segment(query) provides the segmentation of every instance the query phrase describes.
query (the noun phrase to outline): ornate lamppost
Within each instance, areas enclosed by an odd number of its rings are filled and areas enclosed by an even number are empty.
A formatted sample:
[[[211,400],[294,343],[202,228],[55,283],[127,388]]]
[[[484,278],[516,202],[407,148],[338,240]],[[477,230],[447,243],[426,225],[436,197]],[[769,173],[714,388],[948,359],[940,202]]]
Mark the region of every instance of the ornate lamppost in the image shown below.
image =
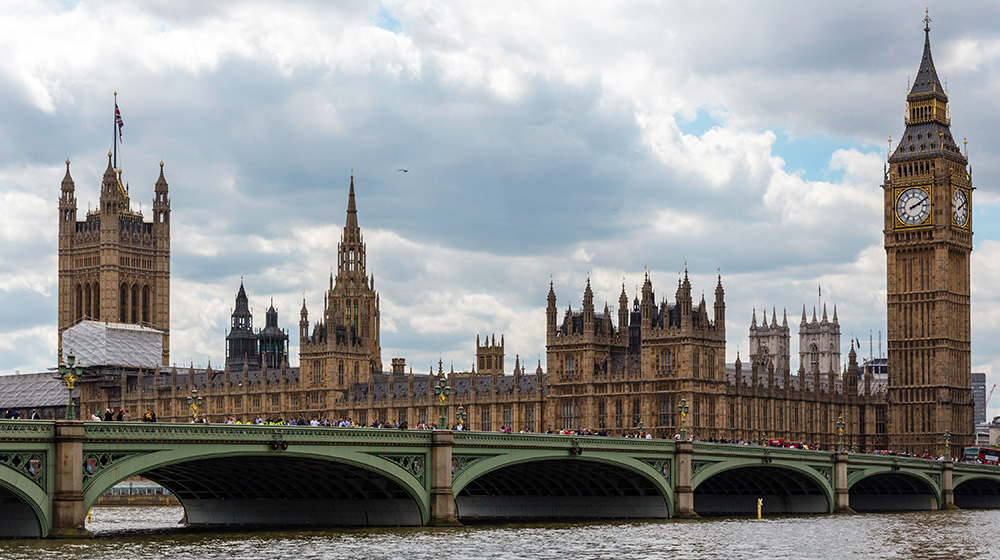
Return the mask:
[[[945,450],[945,459],[951,461],[951,456],[950,449],[951,435],[950,430],[946,430],[944,434]]]
[[[437,385],[434,389],[435,396],[439,399],[440,403],[439,429],[446,429],[446,411],[445,404],[446,400],[450,394],[451,389],[444,377],[441,377]]]
[[[456,413],[456,417],[460,430],[464,430],[464,421],[467,420],[468,415],[463,406],[459,406]]]
[[[689,407],[686,402],[686,399],[682,398],[679,405],[678,410],[681,416],[681,427],[680,434],[681,440],[687,440],[686,427],[686,416],[689,411]]]
[[[645,433],[644,425],[643,425],[642,421],[639,421],[637,427],[637,431],[640,438],[644,437]]]
[[[73,391],[75,383],[82,374],[82,366],[77,361],[72,349],[67,356],[68,367],[60,360],[59,369],[61,379],[65,382],[68,390],[68,399],[65,417],[68,420],[76,420],[75,408],[73,404]]]
[[[836,425],[838,432],[838,437],[837,452],[842,454],[844,450],[843,439],[843,435],[846,423],[841,415],[837,420]]]
[[[198,410],[203,404],[203,398],[197,394],[197,390],[195,387],[187,398],[187,403],[192,414],[193,422],[197,422],[197,414]]]

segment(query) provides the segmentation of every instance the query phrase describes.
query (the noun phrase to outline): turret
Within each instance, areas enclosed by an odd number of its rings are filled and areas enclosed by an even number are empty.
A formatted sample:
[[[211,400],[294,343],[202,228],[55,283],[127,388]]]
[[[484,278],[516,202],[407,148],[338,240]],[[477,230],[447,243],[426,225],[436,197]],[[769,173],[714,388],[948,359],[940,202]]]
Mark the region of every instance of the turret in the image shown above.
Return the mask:
[[[61,194],[59,202],[60,222],[60,236],[72,235],[75,231],[76,216],[77,210],[77,202],[75,198],[75,183],[72,178],[70,172],[70,160],[66,159],[66,172],[62,181],[61,190]]]
[[[557,310],[556,303],[556,296],[554,292],[553,282],[550,279],[550,289],[547,297],[546,320],[546,333],[547,343],[551,344],[552,340],[556,333]]]
[[[589,276],[586,282],[586,286],[583,298],[583,316],[584,332],[591,335],[594,331],[594,316],[595,314],[593,300],[593,294],[590,283]]]
[[[724,291],[720,274],[718,277],[718,281],[715,290],[714,315],[715,315],[715,326],[716,330],[725,330],[725,308]]]
[[[628,298],[625,289],[625,285],[623,281],[622,287],[622,291],[619,297],[618,322],[618,328],[620,333],[627,333],[629,325],[628,318]]]
[[[300,348],[307,342],[308,338],[309,323],[308,320],[308,312],[305,298],[303,298],[303,303],[300,312],[300,320],[299,325],[300,331],[299,335],[300,337]]]

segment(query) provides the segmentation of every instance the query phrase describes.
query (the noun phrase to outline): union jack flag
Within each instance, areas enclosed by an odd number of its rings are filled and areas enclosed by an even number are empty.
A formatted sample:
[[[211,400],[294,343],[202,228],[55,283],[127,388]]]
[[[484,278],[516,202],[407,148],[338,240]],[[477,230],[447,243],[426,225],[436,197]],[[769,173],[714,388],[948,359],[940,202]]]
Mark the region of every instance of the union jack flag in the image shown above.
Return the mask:
[[[118,128],[119,136],[119,141],[121,141],[122,137],[123,120],[117,103],[115,103],[115,121]]]

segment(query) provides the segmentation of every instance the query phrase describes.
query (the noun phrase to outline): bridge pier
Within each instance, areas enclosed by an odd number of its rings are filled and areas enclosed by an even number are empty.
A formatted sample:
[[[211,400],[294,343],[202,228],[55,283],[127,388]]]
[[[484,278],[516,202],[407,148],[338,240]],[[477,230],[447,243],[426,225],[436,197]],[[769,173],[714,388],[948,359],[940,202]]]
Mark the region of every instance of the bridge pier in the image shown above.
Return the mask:
[[[454,444],[454,433],[449,430],[433,430],[431,440],[431,479],[430,502],[430,516],[429,525],[436,526],[460,526],[461,524],[456,517],[457,510],[452,483],[452,448]]]
[[[94,536],[85,528],[86,512],[83,490],[83,472],[82,449],[85,436],[84,423],[79,421],[56,420],[54,430],[55,455],[54,460],[55,475],[52,505],[52,527],[47,537],[52,538],[91,538]]]
[[[850,496],[848,486],[848,481],[847,470],[849,458],[848,454],[844,452],[838,452],[834,454],[834,506],[833,513],[855,513],[850,506]]]
[[[942,466],[941,483],[942,499],[941,510],[961,509],[955,505],[954,500],[953,471],[954,466],[951,461],[943,461]]]
[[[675,518],[700,518],[694,510],[694,497],[692,485],[692,464],[693,444],[689,441],[677,441],[675,449],[676,469],[676,476],[674,490]]]

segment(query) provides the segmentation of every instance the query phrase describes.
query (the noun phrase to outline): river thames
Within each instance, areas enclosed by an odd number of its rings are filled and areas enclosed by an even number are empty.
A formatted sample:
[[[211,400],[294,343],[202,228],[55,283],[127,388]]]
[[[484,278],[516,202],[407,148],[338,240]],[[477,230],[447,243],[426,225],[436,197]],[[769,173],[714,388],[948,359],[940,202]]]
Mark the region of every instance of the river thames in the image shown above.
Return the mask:
[[[687,559],[847,559],[896,558],[913,560],[995,558],[996,529],[1000,526],[1000,511],[942,511],[880,514],[793,516],[758,519],[724,519],[494,525],[453,528],[353,529],[246,531],[193,531],[179,526],[182,507],[95,507],[88,528],[97,535],[94,540],[0,540],[0,558],[7,560],[76,559],[174,560],[255,559],[279,560],[322,559],[557,559],[562,560],[609,559],[622,560],[680,557]]]

